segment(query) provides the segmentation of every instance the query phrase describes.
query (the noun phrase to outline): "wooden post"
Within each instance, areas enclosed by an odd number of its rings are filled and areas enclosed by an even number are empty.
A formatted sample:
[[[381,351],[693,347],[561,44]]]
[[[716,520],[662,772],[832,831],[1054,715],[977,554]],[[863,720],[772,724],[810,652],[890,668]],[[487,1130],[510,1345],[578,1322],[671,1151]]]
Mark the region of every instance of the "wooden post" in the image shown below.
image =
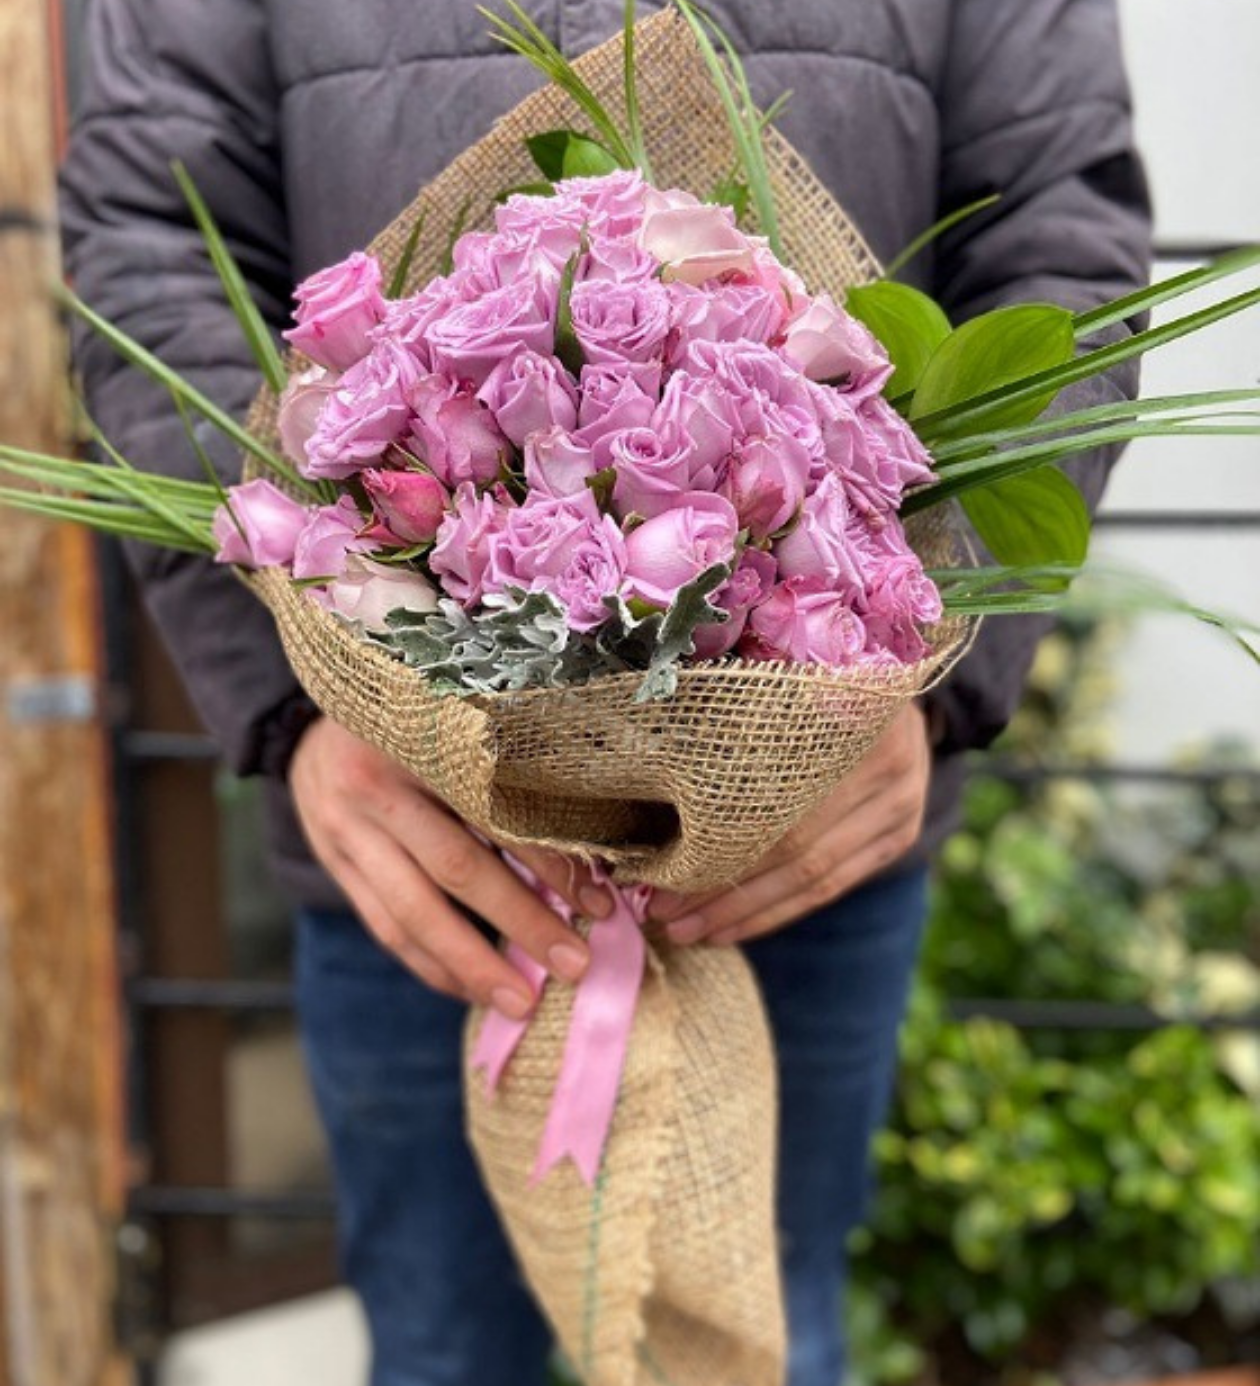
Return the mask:
[[[121,1210],[123,1138],[106,744],[101,722],[97,598],[91,542],[84,534],[0,509],[0,1382],[5,1386],[116,1386],[126,1375],[109,1333],[113,1231]],[[58,271],[53,227],[56,112],[54,18],[39,0],[0,1],[0,441],[53,453],[67,448],[64,349],[49,291]]]

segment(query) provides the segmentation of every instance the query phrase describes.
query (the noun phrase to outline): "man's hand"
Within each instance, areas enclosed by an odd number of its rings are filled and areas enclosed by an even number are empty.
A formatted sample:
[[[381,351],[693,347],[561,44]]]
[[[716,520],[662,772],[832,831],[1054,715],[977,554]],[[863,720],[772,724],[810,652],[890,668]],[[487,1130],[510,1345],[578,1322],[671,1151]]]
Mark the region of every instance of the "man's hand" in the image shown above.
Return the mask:
[[[536,1000],[525,980],[451,901],[452,897],[499,929],[559,979],[578,980],[590,962],[586,945],[501,859],[401,767],[330,720],[320,718],[304,733],[291,762],[289,778],[298,814],[313,852],[347,895],[375,938],[426,983],[453,996],[490,1005],[514,1019],[528,1014]],[[603,918],[612,908],[605,891],[590,895],[589,876],[552,854],[517,853],[548,884],[580,905],[586,914]]]
[[[837,788],[758,862],[752,873],[736,886],[708,896],[690,897],[657,891],[651,910],[654,918],[667,924],[666,935],[676,944],[741,942],[772,932],[837,899],[905,854],[918,838],[925,811],[932,759],[924,713],[912,703],[898,715],[869,753],[841,782]]]

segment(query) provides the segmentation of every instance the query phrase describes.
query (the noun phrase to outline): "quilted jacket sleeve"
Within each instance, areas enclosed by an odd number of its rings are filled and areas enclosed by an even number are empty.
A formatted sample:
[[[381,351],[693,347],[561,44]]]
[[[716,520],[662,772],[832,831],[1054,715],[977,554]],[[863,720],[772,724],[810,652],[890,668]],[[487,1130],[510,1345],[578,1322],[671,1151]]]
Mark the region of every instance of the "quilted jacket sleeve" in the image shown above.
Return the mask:
[[[1079,310],[1132,290],[1147,280],[1149,251],[1149,209],[1143,170],[1133,145],[1127,82],[1122,60],[1115,0],[1027,0],[1004,6],[989,0],[955,0],[948,59],[940,78],[942,214],[996,192],[1002,199],[989,214],[973,218],[940,244],[936,266],[936,292],[956,322],[1000,304],[1041,299]],[[931,696],[944,727],[946,751],[987,745],[1014,711],[1038,639],[1048,627],[1048,618],[1004,618],[987,622],[972,652],[947,683]],[[1057,407],[1081,407],[1137,392],[1137,368],[1127,368],[1069,391]],[[1115,451],[1081,458],[1067,467],[1093,508],[1101,494]]]
[[[93,0],[89,13],[84,99],[63,170],[61,207],[66,268],[81,296],[233,413],[242,416],[260,380],[171,174],[171,160],[182,159],[214,210],[268,320],[281,321],[290,285],[275,133],[276,97],[260,0]],[[204,559],[134,544],[128,554],[141,579],[149,606],[207,726],[235,769],[260,769],[263,723],[299,694],[267,612],[225,568]],[[202,475],[168,399],[98,339],[78,333],[74,349],[90,408],[106,435],[139,467],[193,477]],[[240,461],[217,433],[207,429],[203,439],[225,476],[235,480]]]

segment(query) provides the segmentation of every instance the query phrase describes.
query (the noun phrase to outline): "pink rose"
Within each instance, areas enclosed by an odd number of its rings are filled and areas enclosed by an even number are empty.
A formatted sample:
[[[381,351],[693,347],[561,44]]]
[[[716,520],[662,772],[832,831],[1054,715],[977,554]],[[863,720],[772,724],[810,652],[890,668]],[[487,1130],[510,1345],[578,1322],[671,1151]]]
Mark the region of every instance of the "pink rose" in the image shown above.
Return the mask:
[[[449,493],[439,480],[430,472],[415,470],[371,469],[363,472],[360,478],[380,521],[393,537],[405,544],[425,543],[434,539],[449,502]]]
[[[939,590],[923,569],[920,559],[910,548],[898,517],[890,514],[874,523],[856,520],[850,530],[864,585],[858,606],[868,631],[868,650],[883,650],[902,663],[912,663],[925,657],[929,650],[921,629],[940,620],[943,611]]]
[[[831,589],[852,595],[862,590],[862,577],[849,533],[851,511],[842,482],[838,476],[829,473],[804,502],[798,523],[773,549],[784,578],[810,578],[825,582]]]
[[[345,260],[309,277],[295,290],[297,326],[283,333],[284,338],[314,362],[336,371],[345,371],[368,354],[371,332],[385,315],[386,303],[380,292],[382,273],[375,256],[355,252]]]
[[[388,302],[383,320],[373,333],[374,341],[387,338],[410,351],[425,372],[433,368],[428,342],[428,334],[434,322],[473,296],[467,285],[456,276],[432,279],[417,293],[406,298]]]
[[[345,571],[324,589],[312,592],[312,597],[328,610],[371,631],[383,633],[390,629],[385,618],[392,611],[402,609],[412,613],[427,613],[437,609],[438,591],[422,574],[401,567],[382,564],[353,554],[347,560]]]
[[[481,601],[489,560],[490,539],[503,528],[510,511],[493,490],[479,494],[472,484],[465,482],[455,492],[453,509],[444,518],[438,530],[437,541],[429,556],[429,568],[439,579],[445,592],[467,607]]]
[[[577,236],[549,237],[539,229],[492,233],[471,232],[457,240],[453,253],[454,275],[463,287],[463,296],[470,300],[504,288],[514,287],[519,291],[527,284],[547,282],[553,292],[557,290],[565,263],[577,247]]]
[[[592,236],[587,254],[578,262],[576,279],[578,283],[625,284],[656,279],[659,263],[630,239],[611,239],[605,236]]]
[[[306,447],[317,427],[323,406],[339,382],[339,376],[328,372],[323,367],[315,366],[289,380],[280,397],[277,424],[282,450],[287,457],[303,468],[306,463]]]
[[[710,375],[677,369],[669,378],[651,422],[652,429],[662,432],[676,431],[691,442],[693,450],[692,490],[708,490],[714,488],[719,470],[732,450],[737,436],[743,431],[734,400],[728,389]]]
[[[300,580],[339,577],[345,570],[349,555],[369,550],[375,546],[375,540],[367,533],[364,519],[350,496],[343,496],[335,505],[319,507],[307,512],[307,522],[297,537],[292,565],[293,577]]]
[[[577,495],[588,489],[585,482],[598,471],[591,448],[578,443],[561,428],[531,434],[524,446],[524,476],[529,489],[554,498]]]
[[[649,188],[644,196],[643,217],[637,243],[664,265],[662,278],[665,282],[678,281],[698,285],[723,274],[752,272],[753,264],[753,245],[737,228],[733,212],[727,207],[702,203],[691,194],[678,190],[660,191]]]
[[[671,365],[682,359],[688,345],[694,341],[746,341],[766,343],[779,331],[785,316],[785,304],[783,298],[758,284],[731,282],[698,287],[675,281],[667,286],[670,302],[671,328],[667,346],[667,359]]]
[[[879,395],[856,401],[848,394],[828,386],[816,385],[812,388],[822,428],[824,452],[821,462],[815,460],[814,475],[818,479],[828,471],[836,473],[843,481],[852,506],[860,512],[873,515],[890,513],[899,507],[906,489],[934,481],[931,458],[907,422]]]
[[[525,350],[499,363],[478,392],[477,398],[489,408],[503,434],[520,449],[531,433],[558,427],[568,431],[577,427],[577,390],[571,378],[558,359]]]
[[[781,659],[799,663],[846,667],[859,662],[865,650],[868,636],[862,621],[843,597],[834,592],[821,579],[795,577],[775,585],[767,599],[751,611],[740,652],[759,660]]]
[[[426,334],[433,367],[454,379],[468,382],[474,390],[480,387],[499,363],[522,348],[546,355],[553,354],[556,290],[545,283],[534,282],[528,285],[511,285],[454,306],[433,321]]]
[[[613,501],[618,514],[623,518],[631,514],[650,518],[674,506],[687,494],[698,489],[693,483],[692,461],[694,450],[686,436],[675,427],[626,429],[611,435],[605,440],[609,455],[609,463],[615,470]]]
[[[743,552],[733,574],[710,598],[711,603],[728,613],[727,622],[700,625],[696,630],[694,640],[694,654],[697,659],[715,659],[733,649],[743,635],[749,612],[769,594],[777,575],[777,566],[771,554],[747,547]]]
[[[486,591],[513,588],[550,593],[564,606],[568,625],[578,631],[590,631],[605,622],[610,614],[603,600],[619,591],[626,562],[625,540],[612,517],[601,515],[589,490],[563,499],[533,497],[508,514],[503,527],[488,539],[489,563],[484,585]]]
[[[575,285],[571,298],[572,323],[587,361],[593,364],[617,364],[621,362],[652,362],[662,360],[666,335],[670,326],[670,305],[667,290],[654,280],[625,283],[590,280]]]
[[[768,346],[749,342],[697,342],[691,343],[683,359],[683,369],[693,374],[710,375],[727,391],[743,432],[756,435],[787,434],[801,443],[813,457],[821,457],[823,448],[821,430],[809,380]]]
[[[254,568],[288,564],[292,561],[298,537],[308,520],[308,509],[280,490],[268,480],[259,479],[231,487],[228,493],[231,508],[220,506],[213,517],[212,532],[218,546],[216,561]]]
[[[766,539],[791,523],[804,501],[810,475],[811,460],[808,452],[795,438],[781,435],[746,437],[737,444],[721,473],[719,492],[731,501],[744,528],[748,529],[754,541]]]
[[[837,306],[828,294],[820,294],[788,323],[780,348],[784,356],[812,380],[831,382],[862,398],[879,393],[894,370],[886,353],[866,327]]]
[[[733,507],[722,496],[696,492],[684,498],[677,507],[660,513],[635,529],[626,537],[627,566],[624,594],[667,609],[680,589],[715,564],[733,563],[739,524]]]
[[[571,178],[558,183],[553,201],[566,214],[575,217],[579,227],[586,227],[592,237],[617,238],[631,236],[637,231],[643,216],[645,196],[649,189],[638,170],[625,171],[619,170],[602,176]]]
[[[406,395],[420,377],[420,369],[411,353],[387,339],[374,343],[369,354],[347,370],[323,404],[316,427],[307,442],[305,474],[314,478],[339,480],[350,476],[380,458],[387,447],[403,435],[410,415]]]
[[[598,470],[609,465],[608,436],[625,429],[649,426],[658,402],[661,371],[656,364],[619,363],[606,365],[592,364],[582,369],[579,392],[578,428],[574,434],[575,442],[592,449]]]
[[[489,409],[474,396],[470,388],[439,375],[419,377],[408,395],[408,402],[414,414],[411,425],[411,437],[423,461],[442,482],[451,487],[467,482],[484,487],[499,476],[510,452],[508,441],[499,430]]]

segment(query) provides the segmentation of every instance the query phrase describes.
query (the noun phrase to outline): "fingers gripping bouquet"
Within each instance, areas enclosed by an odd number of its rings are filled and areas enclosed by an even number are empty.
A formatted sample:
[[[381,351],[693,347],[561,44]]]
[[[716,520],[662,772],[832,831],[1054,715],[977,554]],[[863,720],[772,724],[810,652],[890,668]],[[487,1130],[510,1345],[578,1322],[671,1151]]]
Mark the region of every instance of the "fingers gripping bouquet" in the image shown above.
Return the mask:
[[[587,859],[618,887],[609,919],[571,921],[588,935],[592,964],[578,989],[551,987],[523,952],[512,955],[539,995],[528,1023],[474,1013],[468,1042],[468,1118],[477,1154],[531,1284],[588,1386],[780,1386],[786,1363],[773,1222],[774,1082],[768,1034],[749,972],[735,949],[675,950],[647,942],[641,929],[652,885],[694,892],[734,882],[860,759],[898,709],[949,668],[977,615],[1053,607],[1083,560],[1089,517],[1069,480],[1047,464],[1093,447],[1155,433],[1255,432],[1252,390],[1132,402],[1047,418],[1044,409],[1063,387],[1260,301],[1255,289],[1122,341],[1090,349],[1093,334],[1260,258],[1252,252],[1077,317],[1047,304],[1000,309],[955,329],[931,300],[885,278],[841,211],[755,107],[722,37],[682,4],[635,27],[570,67],[518,9],[498,35],[553,78],[433,182],[370,247],[300,286],[291,360],[282,362],[193,187],[185,189],[268,382],[245,428],[76,299],[69,304],[175,398],[241,444],[249,476],[231,489],[137,474],[102,440],[113,467],[0,450],[0,468],[63,492],[0,491],[0,500],[236,564],[272,613],[295,671],[324,711],[413,771],[473,827],[504,848],[543,844]],[[955,496],[997,562],[976,568],[943,516]]]

